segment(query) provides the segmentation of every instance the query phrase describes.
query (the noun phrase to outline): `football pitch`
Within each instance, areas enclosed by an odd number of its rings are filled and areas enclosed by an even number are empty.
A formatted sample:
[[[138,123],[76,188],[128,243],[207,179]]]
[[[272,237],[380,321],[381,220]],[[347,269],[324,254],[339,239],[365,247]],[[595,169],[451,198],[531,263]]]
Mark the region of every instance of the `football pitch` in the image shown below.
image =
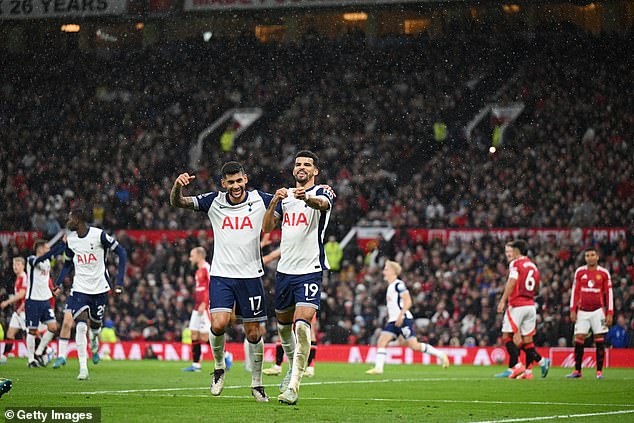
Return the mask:
[[[502,366],[453,366],[446,370],[434,366],[412,365],[387,365],[384,375],[372,376],[364,374],[369,365],[317,363],[315,377],[303,379],[298,405],[290,406],[279,404],[276,398],[281,377],[263,376],[267,392],[271,398],[270,403],[256,403],[250,395],[250,374],[245,371],[241,362],[236,362],[226,377],[224,391],[220,397],[212,397],[209,392],[211,363],[200,373],[180,372],[190,363],[155,361],[103,361],[96,366],[89,365],[91,380],[77,382],[78,360],[71,359],[65,367],[57,370],[51,368],[27,369],[23,359],[10,359],[8,364],[0,367],[0,376],[13,379],[13,389],[0,400],[0,408],[11,407],[101,407],[102,422],[314,422],[318,421],[341,422],[345,421],[382,422],[401,421],[432,422],[515,422],[550,421],[617,422],[634,421],[634,369],[607,368],[604,380],[595,380],[593,370],[586,369],[582,380],[568,380],[563,377],[570,369],[552,368],[546,380],[536,375],[534,380],[494,379],[492,375],[503,370]]]

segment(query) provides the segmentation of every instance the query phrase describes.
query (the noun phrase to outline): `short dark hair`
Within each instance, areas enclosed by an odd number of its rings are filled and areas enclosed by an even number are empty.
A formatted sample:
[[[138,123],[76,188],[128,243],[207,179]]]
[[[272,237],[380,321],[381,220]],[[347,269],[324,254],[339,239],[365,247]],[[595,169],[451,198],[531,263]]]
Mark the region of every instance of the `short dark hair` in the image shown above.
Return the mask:
[[[72,215],[76,217],[79,221],[84,223],[87,222],[87,215],[83,207],[75,207],[71,209],[71,211]]]
[[[34,250],[36,251],[42,246],[46,244],[46,241],[45,241],[41,239],[37,239],[34,243]]]
[[[315,168],[319,169],[319,158],[316,154],[311,151],[307,150],[303,150],[299,152],[295,155],[295,159],[302,157],[306,158],[310,158],[314,161],[313,162]]]
[[[239,173],[245,174],[245,172],[243,166],[238,162],[235,161],[231,161],[226,163],[222,166],[221,173],[223,180],[226,176],[230,175],[233,175]]]
[[[521,240],[516,240],[508,242],[506,245],[512,247],[510,248],[515,248],[519,250],[520,254],[525,255],[526,255],[528,251],[528,247],[526,241],[519,239]]]
[[[594,251],[595,253],[599,254],[599,252],[597,248],[593,246],[591,246],[584,249],[584,254],[588,252]]]

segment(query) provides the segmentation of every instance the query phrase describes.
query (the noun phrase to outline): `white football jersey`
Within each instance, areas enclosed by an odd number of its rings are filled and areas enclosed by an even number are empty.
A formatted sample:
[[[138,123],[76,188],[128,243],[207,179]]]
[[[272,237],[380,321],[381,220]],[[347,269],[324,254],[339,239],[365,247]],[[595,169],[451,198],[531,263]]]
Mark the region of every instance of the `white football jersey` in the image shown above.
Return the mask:
[[[53,296],[49,286],[50,272],[51,265],[49,258],[40,262],[35,266],[32,266],[37,256],[30,256],[27,260],[27,272],[28,278],[26,299],[41,301],[44,300],[48,300]]]
[[[106,264],[106,253],[108,249],[113,250],[118,246],[118,242],[99,228],[89,227],[87,234],[82,238],[74,231],[69,233],[67,237],[67,245],[66,254],[67,260],[72,260],[74,267],[74,275],[72,287],[72,292],[78,292],[92,295],[107,292],[111,289],[109,276]]]
[[[392,322],[396,321],[403,307],[402,306],[403,300],[402,302],[401,294],[408,292],[408,290],[404,282],[400,279],[396,279],[396,280],[389,284],[387,289],[386,298],[386,303],[388,314],[388,322]],[[405,313],[405,318],[412,319],[413,316],[409,310]]]
[[[226,192],[212,192],[192,197],[195,210],[206,212],[212,225],[214,237],[214,248],[210,276],[233,278],[254,278],[262,276],[264,272],[261,256],[260,239],[263,217],[272,198],[271,194],[255,191],[248,191],[244,201],[238,204],[228,203]]]
[[[329,265],[324,250],[324,238],[332,207],[333,200],[331,194],[319,186],[314,186],[305,192],[307,196],[324,197],[329,201],[330,206],[327,210],[322,211],[309,207],[303,200],[299,200],[294,197],[294,188],[288,188],[288,197],[277,204],[275,214],[281,221],[281,255],[277,268],[278,272],[294,275],[303,275],[329,269]]]

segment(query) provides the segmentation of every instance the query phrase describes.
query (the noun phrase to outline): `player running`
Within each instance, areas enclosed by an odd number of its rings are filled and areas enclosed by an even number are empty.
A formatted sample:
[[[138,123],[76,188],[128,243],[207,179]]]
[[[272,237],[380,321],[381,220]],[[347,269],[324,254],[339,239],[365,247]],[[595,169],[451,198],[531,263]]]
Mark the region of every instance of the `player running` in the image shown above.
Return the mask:
[[[234,305],[237,320],[242,322],[248,343],[252,377],[251,392],[256,401],[265,403],[269,400],[262,385],[262,368],[264,349],[259,323],[267,320],[264,290],[261,277],[264,273],[260,248],[260,238],[264,213],[272,198],[271,194],[258,191],[246,191],[248,178],[241,164],[234,162],[228,162],[223,165],[221,183],[226,192],[211,192],[194,196],[183,197],[182,189],[194,180],[196,176],[183,173],[178,176],[171,190],[170,201],[171,206],[207,213],[213,228],[215,242],[210,274],[211,347],[213,352],[215,366],[210,389],[212,395],[217,396],[221,394],[224,384],[226,364],[224,359],[225,343],[225,330],[229,323]]]
[[[16,275],[14,287],[14,293],[9,299],[5,300],[0,303],[0,308],[5,309],[8,305],[15,304],[15,308],[10,320],[9,327],[6,336],[6,340],[11,342],[5,343],[3,354],[0,357],[0,364],[7,363],[7,356],[12,350],[14,341],[17,333],[21,330],[26,332],[25,309],[25,301],[28,277],[25,271],[25,259],[22,257],[15,257],[13,260],[13,270]]]
[[[43,356],[49,343],[53,338],[58,326],[53,309],[51,305],[52,292],[49,284],[51,267],[50,258],[62,253],[65,247],[64,243],[59,243],[52,251],[46,241],[38,240],[34,243],[35,254],[27,258],[27,270],[28,280],[26,298],[25,312],[28,331],[26,341],[28,356],[28,367],[44,367],[47,363]],[[35,346],[38,327],[41,323],[46,325],[46,331],[43,335],[37,350]]]
[[[270,233],[281,220],[281,256],[277,266],[275,307],[282,346],[289,360],[289,371],[280,386],[282,393],[277,397],[280,402],[291,405],[297,402],[300,382],[305,371],[311,347],[311,323],[320,304],[322,272],[330,268],[323,250],[325,232],[333,205],[333,193],[324,187],[315,185],[315,178],[319,172],[318,156],[310,151],[300,151],[296,156],[293,171],[295,182],[295,188],[282,188],[277,190],[264,216],[263,230]]]
[[[443,368],[449,367],[449,359],[447,355],[428,344],[419,342],[416,337],[413,325],[413,315],[409,310],[412,305],[411,297],[405,283],[399,277],[402,270],[400,264],[394,261],[387,260],[383,272],[384,279],[388,284],[386,295],[386,303],[388,314],[388,322],[379,337],[377,344],[377,353],[375,367],[366,371],[367,374],[374,375],[383,373],[388,344],[400,336],[404,338],[406,345],[413,350],[432,355],[439,359]]]
[[[209,274],[210,266],[206,259],[206,250],[202,247],[196,247],[190,251],[189,262],[197,269],[195,275],[195,305],[190,318],[189,328],[191,332],[193,359],[192,365],[182,370],[188,372],[201,372],[201,366],[200,361],[201,355],[201,344],[209,342],[209,335],[211,328],[211,324],[209,310],[209,282],[210,278]]]
[[[605,348],[604,337],[613,322],[614,309],[611,276],[607,269],[598,265],[599,255],[596,248],[590,247],[585,250],[584,255],[586,265],[580,267],[575,271],[570,306],[570,320],[575,323],[574,331],[575,355],[575,370],[565,377],[570,378],[582,378],[581,369],[584,350],[584,343],[591,329],[593,334],[596,347],[596,359],[597,363],[596,378],[603,379],[602,371],[605,357]],[[605,310],[607,305],[607,315]]]
[[[80,369],[77,380],[87,380],[89,376],[87,365],[87,333],[89,332],[91,353],[94,365],[98,363],[99,336],[107,302],[108,292],[112,289],[106,263],[107,250],[113,251],[119,258],[115,291],[119,295],[123,289],[127,254],[124,248],[113,238],[101,229],[87,225],[84,210],[76,207],[68,214],[67,227],[71,232],[67,235],[65,255],[67,260],[55,283],[54,295],[58,296],[62,291],[62,283],[73,267],[74,276],[70,295],[67,299],[64,311],[64,317],[59,340],[59,355],[52,368],[58,368],[66,363],[67,346],[74,321],[76,325],[76,343]]]
[[[531,366],[534,361],[541,367],[541,376],[546,378],[550,365],[550,359],[541,357],[535,350],[533,339],[535,333],[536,317],[536,308],[534,299],[540,283],[540,273],[536,265],[526,256],[527,250],[527,244],[522,239],[506,243],[505,254],[509,264],[509,274],[503,295],[497,307],[497,313],[503,313],[508,299],[508,306],[504,315],[502,331],[505,345],[509,354],[509,369],[494,376],[500,378],[533,379]],[[518,361],[520,352],[519,347],[515,342],[521,335],[522,348],[526,355],[526,365]]]

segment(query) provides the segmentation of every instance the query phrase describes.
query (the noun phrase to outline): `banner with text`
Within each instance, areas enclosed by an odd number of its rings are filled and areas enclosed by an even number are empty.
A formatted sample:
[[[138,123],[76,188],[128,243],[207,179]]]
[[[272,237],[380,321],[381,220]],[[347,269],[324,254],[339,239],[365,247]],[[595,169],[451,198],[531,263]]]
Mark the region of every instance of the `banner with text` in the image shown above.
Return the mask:
[[[99,353],[103,359],[124,360],[139,360],[151,358],[168,361],[188,361],[192,359],[190,344],[160,342],[130,341],[111,344],[101,344]],[[436,347],[448,355],[452,365],[474,365],[487,366],[504,364],[509,361],[505,347]],[[324,362],[341,362],[365,364],[374,364],[377,350],[375,346],[359,345],[319,345],[318,360]],[[387,347],[386,364],[407,364],[441,365],[435,357],[404,347]],[[551,358],[552,366],[574,368],[574,348],[551,348],[541,347],[536,350],[543,356]],[[619,367],[634,368],[634,349],[606,349],[605,367]],[[226,350],[232,354],[234,360],[244,361],[244,348],[242,343],[227,343]],[[596,367],[596,360],[594,349],[587,349],[584,356],[583,367]],[[266,362],[275,362],[275,344],[266,344],[264,358]],[[10,356],[14,354],[21,358],[27,358],[27,350],[24,341],[16,341],[17,347]],[[202,344],[202,360],[211,362],[213,358],[209,344]],[[76,357],[76,346],[72,341],[68,347],[68,357]],[[3,344],[0,340],[0,347],[4,348]],[[54,349],[57,343],[52,342]]]
[[[59,17],[80,17],[114,15],[121,15],[125,13],[127,8],[127,0],[0,0],[0,19],[37,19]]]
[[[242,9],[262,9],[306,7],[329,7],[352,6],[377,5],[383,5],[409,3],[428,3],[432,0],[184,0],[184,11],[212,11]],[[456,1],[458,0],[444,0],[445,2]]]

